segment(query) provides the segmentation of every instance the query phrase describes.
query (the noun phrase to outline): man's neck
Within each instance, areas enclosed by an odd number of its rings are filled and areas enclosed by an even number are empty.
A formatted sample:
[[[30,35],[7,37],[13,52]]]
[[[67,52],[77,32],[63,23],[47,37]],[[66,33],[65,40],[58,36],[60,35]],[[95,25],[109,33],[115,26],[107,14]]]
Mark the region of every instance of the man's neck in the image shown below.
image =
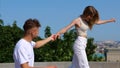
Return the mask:
[[[29,42],[33,41],[32,40],[32,39],[31,35],[26,35],[22,38]]]

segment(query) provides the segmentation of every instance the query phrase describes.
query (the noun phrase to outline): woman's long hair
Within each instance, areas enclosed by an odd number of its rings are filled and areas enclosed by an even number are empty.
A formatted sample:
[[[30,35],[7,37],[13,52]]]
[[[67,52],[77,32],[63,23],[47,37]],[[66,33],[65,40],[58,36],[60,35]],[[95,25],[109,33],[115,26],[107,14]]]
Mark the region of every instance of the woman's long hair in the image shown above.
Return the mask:
[[[99,20],[99,14],[97,10],[92,6],[87,6],[84,10],[82,15],[81,16],[83,20],[87,22],[90,29],[92,29],[93,25]],[[87,17],[90,16],[90,18]]]

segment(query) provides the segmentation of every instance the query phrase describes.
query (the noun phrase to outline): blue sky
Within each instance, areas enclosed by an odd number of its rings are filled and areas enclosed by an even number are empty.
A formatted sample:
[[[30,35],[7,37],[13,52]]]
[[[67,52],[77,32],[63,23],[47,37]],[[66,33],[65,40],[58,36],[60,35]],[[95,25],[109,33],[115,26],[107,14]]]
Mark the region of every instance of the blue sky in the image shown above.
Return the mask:
[[[35,18],[39,20],[42,26],[40,29],[40,36],[43,37],[44,37],[44,30],[47,25],[51,27],[51,29],[52,33],[56,33],[58,31],[62,28],[69,24],[72,20],[78,17],[83,11],[86,6],[91,5],[93,6],[99,11],[100,17],[103,21],[105,19],[116,18],[116,23],[109,23],[102,25],[95,25],[92,31],[89,30],[88,33],[88,37],[92,37],[95,38],[96,41],[107,40],[111,40],[120,41],[120,17],[119,13],[120,11],[119,7],[120,5],[120,1],[118,0],[107,0],[109,1],[103,0],[0,0],[0,18],[4,20],[4,24],[7,25],[12,25],[13,21],[17,20],[17,25],[22,28],[23,25],[25,20],[29,18]]]

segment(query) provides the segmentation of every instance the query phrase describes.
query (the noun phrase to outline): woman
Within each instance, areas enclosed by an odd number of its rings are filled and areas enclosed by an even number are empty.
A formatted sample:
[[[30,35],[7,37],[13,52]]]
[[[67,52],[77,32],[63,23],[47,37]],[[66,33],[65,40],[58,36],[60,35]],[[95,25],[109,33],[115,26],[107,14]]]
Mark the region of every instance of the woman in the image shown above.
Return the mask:
[[[59,37],[62,33],[63,34],[72,27],[75,26],[77,33],[78,36],[74,43],[74,44],[73,48],[74,52],[72,63],[72,64],[71,68],[89,68],[89,66],[86,54],[85,47],[86,49],[87,37],[87,30],[89,29],[91,30],[94,24],[104,24],[110,22],[115,22],[115,19],[111,18],[113,19],[105,20],[100,20],[99,18],[99,14],[97,10],[92,6],[87,6],[84,10],[82,15],[81,15],[77,18],[72,21],[69,25],[62,29],[58,32],[57,33],[55,38]]]

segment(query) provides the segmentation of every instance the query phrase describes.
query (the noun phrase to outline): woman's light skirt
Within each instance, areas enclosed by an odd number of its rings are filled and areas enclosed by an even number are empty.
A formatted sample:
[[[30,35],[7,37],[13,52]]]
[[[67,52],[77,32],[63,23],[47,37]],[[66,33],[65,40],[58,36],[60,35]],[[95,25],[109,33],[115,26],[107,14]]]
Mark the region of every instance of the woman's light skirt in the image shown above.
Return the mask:
[[[87,42],[87,38],[81,37],[79,35],[75,42],[73,47],[74,53],[72,61],[72,66],[71,64],[70,68],[89,68],[88,60],[86,54],[86,50],[85,52]]]

